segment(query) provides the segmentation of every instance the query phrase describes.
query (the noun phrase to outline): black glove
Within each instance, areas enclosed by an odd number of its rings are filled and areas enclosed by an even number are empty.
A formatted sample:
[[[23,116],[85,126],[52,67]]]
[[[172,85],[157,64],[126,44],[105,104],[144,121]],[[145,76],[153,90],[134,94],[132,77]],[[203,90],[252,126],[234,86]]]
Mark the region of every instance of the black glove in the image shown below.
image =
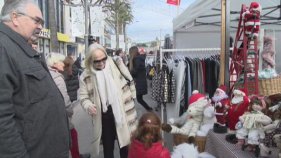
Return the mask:
[[[162,125],[162,130],[169,133],[169,131],[170,133],[172,129],[171,125],[164,123]]]

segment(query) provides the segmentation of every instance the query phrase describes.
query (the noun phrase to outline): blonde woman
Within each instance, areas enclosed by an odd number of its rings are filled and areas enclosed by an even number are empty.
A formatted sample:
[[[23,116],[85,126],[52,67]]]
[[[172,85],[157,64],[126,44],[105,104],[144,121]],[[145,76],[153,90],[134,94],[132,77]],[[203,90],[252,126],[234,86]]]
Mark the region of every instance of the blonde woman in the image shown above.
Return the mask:
[[[124,64],[121,59],[114,62],[112,58],[108,56],[104,48],[98,44],[92,44],[89,48],[89,52],[86,57],[85,64],[86,68],[80,78],[80,84],[79,97],[82,107],[92,116],[94,128],[93,133],[94,137],[93,142],[93,148],[92,157],[97,157],[99,154],[99,146],[102,139],[104,154],[104,158],[113,158],[114,144],[115,139],[117,139],[119,145],[121,158],[127,158],[128,152],[128,147],[130,140],[131,132],[136,129],[137,117],[134,104],[135,92],[134,86],[128,86],[126,79],[130,80],[132,85],[134,82],[127,68]]]

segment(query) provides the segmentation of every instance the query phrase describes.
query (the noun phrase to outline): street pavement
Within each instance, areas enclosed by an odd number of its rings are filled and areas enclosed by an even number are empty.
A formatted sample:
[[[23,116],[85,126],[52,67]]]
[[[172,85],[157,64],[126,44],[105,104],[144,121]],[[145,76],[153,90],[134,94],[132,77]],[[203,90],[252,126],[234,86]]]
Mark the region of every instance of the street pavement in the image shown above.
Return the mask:
[[[93,125],[91,121],[91,117],[87,114],[78,102],[74,104],[74,114],[72,120],[76,129],[78,133],[78,137],[80,154],[91,153],[91,146],[93,138],[93,132],[92,134]],[[149,92],[148,94],[144,96],[144,99],[148,104],[149,105],[154,108],[157,106],[157,102],[151,99],[151,90],[149,87]],[[171,135],[167,134],[164,135],[165,145],[171,150],[172,148],[172,139]],[[140,105],[141,104],[136,103],[136,108],[139,119],[141,115],[147,111]],[[119,148],[116,140],[115,143],[114,158],[120,158],[119,153]],[[100,146],[100,154],[98,158],[103,158],[103,148],[104,147]],[[154,110],[161,118],[160,111],[156,112]],[[150,85],[150,83],[147,84]]]

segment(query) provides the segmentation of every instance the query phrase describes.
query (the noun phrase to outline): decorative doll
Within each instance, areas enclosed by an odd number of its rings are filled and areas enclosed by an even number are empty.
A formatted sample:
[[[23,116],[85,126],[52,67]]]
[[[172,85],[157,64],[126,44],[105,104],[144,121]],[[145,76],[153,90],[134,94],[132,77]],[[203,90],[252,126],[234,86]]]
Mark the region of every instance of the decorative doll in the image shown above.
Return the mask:
[[[245,31],[246,35],[250,38],[257,38],[260,30],[260,17],[261,11],[262,9],[260,4],[256,2],[252,2],[250,5],[249,9],[248,9],[242,14],[245,24]]]
[[[200,130],[197,131],[197,136],[203,137],[207,136],[208,133],[210,129],[213,129],[214,125],[214,124],[216,121],[214,106],[213,107],[211,103],[210,105],[205,108],[203,112],[203,121],[201,125],[200,126]]]
[[[228,133],[230,134],[226,135],[226,140],[231,143],[235,144],[237,143],[237,139],[235,135],[235,131],[239,121],[239,117],[241,116],[248,110],[249,102],[250,101],[247,95],[247,91],[244,89],[235,89],[233,92],[233,96],[231,100],[227,116],[228,129],[229,129]]]
[[[233,132],[236,130],[235,127],[238,121],[239,121],[239,117],[243,115],[247,110],[249,105],[249,101],[250,101],[247,95],[247,91],[244,89],[235,89],[233,92],[233,97],[231,100],[230,106],[228,112],[228,126],[231,132]]]
[[[244,113],[243,115],[239,117],[239,121],[240,120],[242,125],[236,132],[236,137],[238,138],[238,142],[243,145],[242,146],[242,150],[243,150],[248,147],[249,151],[254,151],[256,156],[259,156],[260,151],[259,147],[260,141],[261,140],[265,138],[264,127],[272,122],[271,118],[266,115],[262,112],[262,109],[265,108],[265,104],[263,104],[261,100],[257,97],[255,96],[251,98],[249,109],[249,112]],[[247,136],[247,140],[245,144],[245,141],[245,140]]]
[[[178,133],[179,134],[188,135],[188,142],[190,143],[194,143],[195,141],[196,132],[198,131],[203,119],[203,112],[206,106],[210,104],[209,100],[208,99],[207,100],[205,95],[199,93],[198,90],[194,90],[189,100],[189,105],[187,111],[179,118],[172,118],[168,121],[172,124],[176,124],[181,126],[180,128],[174,125],[166,124],[162,124],[162,129],[167,132],[174,134]]]
[[[226,93],[226,86],[222,85],[218,88],[217,88],[215,93],[213,97],[212,96],[212,101],[214,105],[215,109],[215,115],[217,120],[215,124],[214,125],[214,132],[217,133],[226,133],[227,131],[226,122],[226,118],[228,107],[229,109],[230,102]]]

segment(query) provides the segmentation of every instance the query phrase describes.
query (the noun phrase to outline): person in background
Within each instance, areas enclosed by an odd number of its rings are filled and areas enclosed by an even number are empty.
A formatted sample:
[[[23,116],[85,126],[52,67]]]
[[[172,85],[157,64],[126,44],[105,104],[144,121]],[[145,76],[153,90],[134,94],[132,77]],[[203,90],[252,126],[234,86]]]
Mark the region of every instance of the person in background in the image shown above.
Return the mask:
[[[140,52],[139,51],[138,47],[134,46],[129,49],[130,56],[130,60],[129,69],[134,79],[136,86],[137,101],[148,111],[152,111],[153,110],[143,99],[143,95],[145,95],[148,93],[147,88],[146,72],[145,61],[146,56],[144,50]]]
[[[63,97],[57,87],[48,71],[46,64],[32,47],[28,44],[28,40],[33,36],[38,35],[44,24],[42,13],[36,3],[32,0],[6,0],[1,11],[0,34],[0,125],[0,158],[69,158],[69,132]]]
[[[90,35],[88,39],[88,44],[90,45],[96,43],[97,43],[96,39],[94,39],[94,37]]]
[[[92,116],[94,128],[93,129],[93,153],[92,157],[98,157],[100,144],[102,139],[104,158],[114,158],[114,144],[116,138],[119,145],[121,158],[127,158],[128,152],[128,146],[130,143],[130,133],[136,129],[137,119],[137,114],[135,110],[134,100],[135,96],[134,82],[127,68],[121,60],[115,61],[109,56],[107,54],[104,48],[98,44],[92,44],[89,48],[85,62],[86,67],[83,73],[81,74],[79,82],[80,89],[79,90],[79,97],[82,107]],[[131,87],[127,83],[126,77],[130,82]]]
[[[81,69],[78,67],[82,65],[75,64],[75,62],[71,56],[67,56],[64,60],[63,62],[65,66],[64,73],[63,71],[64,79],[66,84],[67,90],[67,92],[70,98],[71,102],[76,101],[77,99],[77,92],[79,88],[79,74],[81,74]]]
[[[81,155],[80,155],[79,151],[78,140],[78,135],[76,130],[71,120],[72,118],[73,112],[73,108],[71,100],[67,92],[67,90],[63,75],[61,74],[64,70],[64,62],[65,56],[61,54],[51,52],[53,53],[50,53],[47,59],[47,64],[51,75],[61,93],[64,99],[66,110],[68,116],[69,128],[71,132],[71,149],[70,147],[71,157],[74,158],[88,158],[91,156],[87,154]]]
[[[117,57],[118,58],[122,59],[123,62],[126,66],[128,64],[128,60],[125,54],[122,50],[123,49],[118,49],[115,53],[114,59],[115,61]]]
[[[169,150],[164,147],[163,147],[162,143],[161,130],[161,123],[160,119],[156,114],[152,112],[148,112],[148,113],[143,114],[139,120],[138,126],[132,137],[132,142],[130,146],[129,151],[128,158],[170,158],[170,155]]]
[[[122,58],[123,54],[122,49],[118,49],[115,53],[115,56],[114,54],[113,58],[116,62],[116,60],[120,60],[123,61],[124,64],[124,62]]]
[[[28,41],[28,42],[31,46],[32,48],[38,52],[38,38],[34,36],[32,36]]]

